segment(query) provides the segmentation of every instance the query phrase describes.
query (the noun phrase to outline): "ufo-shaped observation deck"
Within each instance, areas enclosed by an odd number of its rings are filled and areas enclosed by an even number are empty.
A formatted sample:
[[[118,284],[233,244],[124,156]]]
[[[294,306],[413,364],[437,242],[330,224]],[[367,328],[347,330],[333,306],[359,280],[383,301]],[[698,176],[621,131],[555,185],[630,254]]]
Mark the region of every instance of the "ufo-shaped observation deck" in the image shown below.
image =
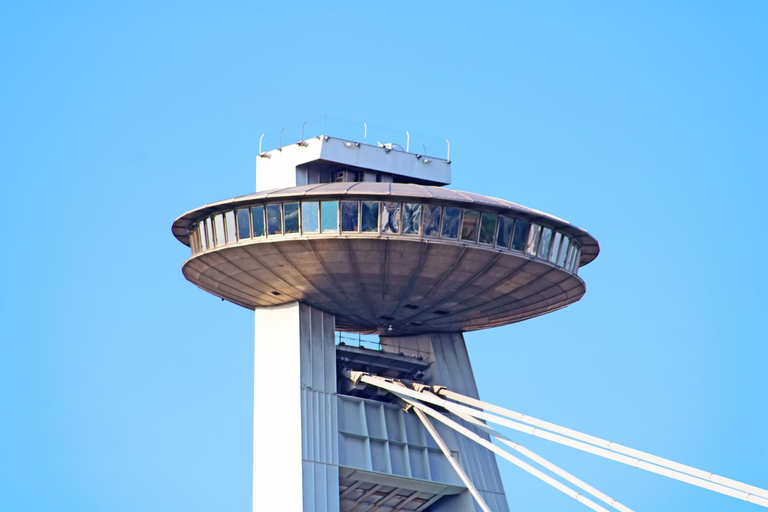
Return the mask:
[[[335,315],[338,330],[393,335],[469,331],[512,323],[560,309],[579,300],[586,291],[584,282],[577,274],[578,268],[592,261],[600,253],[597,241],[583,230],[553,216],[503,200],[437,187],[409,184],[365,182],[309,185],[266,191],[213,203],[184,214],[173,223],[173,234],[192,249],[192,256],[182,265],[185,277],[201,288],[217,296],[250,309],[278,305],[299,300]]]

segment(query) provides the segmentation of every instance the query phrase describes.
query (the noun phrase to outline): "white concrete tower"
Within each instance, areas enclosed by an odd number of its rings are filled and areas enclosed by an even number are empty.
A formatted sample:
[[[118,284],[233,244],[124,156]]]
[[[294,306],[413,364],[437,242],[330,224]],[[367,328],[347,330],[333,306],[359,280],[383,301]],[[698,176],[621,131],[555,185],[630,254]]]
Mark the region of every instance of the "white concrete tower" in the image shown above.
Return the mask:
[[[179,217],[173,224],[174,235],[193,250],[182,269],[187,279],[208,292],[255,311],[253,510],[382,512],[397,511],[475,512],[476,506],[465,485],[414,413],[410,414],[389,394],[344,380],[342,371],[362,371],[381,376],[441,385],[468,396],[479,397],[462,333],[524,320],[564,307],[582,298],[586,289],[576,270],[596,257],[600,248],[590,235],[558,218],[502,200],[443,188],[450,183],[450,155],[414,154],[392,143],[366,144],[364,139],[328,137],[325,132],[259,155],[257,160],[256,193],[203,206]],[[494,455],[439,424],[437,430],[489,507],[496,512],[509,511]],[[380,335],[377,343],[359,346],[335,335],[335,331]]]

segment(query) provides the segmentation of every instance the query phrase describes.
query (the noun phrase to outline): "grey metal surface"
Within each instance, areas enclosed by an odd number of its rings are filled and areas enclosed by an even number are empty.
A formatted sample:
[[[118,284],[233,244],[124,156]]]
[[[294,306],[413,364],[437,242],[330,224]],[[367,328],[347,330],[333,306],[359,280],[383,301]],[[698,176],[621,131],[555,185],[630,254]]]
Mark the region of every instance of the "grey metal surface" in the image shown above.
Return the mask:
[[[283,201],[289,198],[301,199],[310,197],[319,199],[353,197],[365,198],[374,197],[386,198],[390,200],[416,200],[426,203],[452,204],[464,208],[480,208],[529,220],[558,230],[577,240],[581,246],[581,266],[587,264],[596,258],[599,252],[599,243],[584,230],[554,216],[504,200],[467,192],[457,191],[441,187],[398,183],[342,182],[338,183],[315,184],[265,191],[215,202],[187,212],[175,220],[172,229],[173,233],[182,243],[189,245],[189,231],[195,222],[214,213],[269,200]]]
[[[554,265],[516,253],[506,253],[480,246],[466,246],[398,237],[360,238],[336,235],[309,239],[285,238],[271,242],[229,246],[193,257],[184,263],[183,272],[188,280],[213,294],[248,308],[282,304],[298,300],[336,316],[337,327],[343,331],[402,335],[429,332],[456,332],[476,330],[525,320],[566,306],[579,300],[586,290],[582,279]]]

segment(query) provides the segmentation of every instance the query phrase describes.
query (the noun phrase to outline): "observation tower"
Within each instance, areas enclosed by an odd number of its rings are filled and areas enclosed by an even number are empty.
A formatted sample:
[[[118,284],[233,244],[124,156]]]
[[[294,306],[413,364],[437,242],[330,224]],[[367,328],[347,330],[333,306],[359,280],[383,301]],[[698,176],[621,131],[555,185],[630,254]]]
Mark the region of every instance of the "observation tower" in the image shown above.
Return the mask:
[[[450,145],[417,144],[406,131],[403,140],[375,139],[361,123],[359,134],[335,135],[327,125],[258,153],[255,193],[204,205],[180,216],[173,224],[173,234],[191,249],[191,257],[183,263],[183,276],[203,290],[255,312],[253,509],[321,512],[353,511],[456,512],[509,511],[494,455],[472,439],[445,424],[432,424],[418,409],[412,410],[395,394],[371,383],[376,378],[439,390],[446,387],[468,398],[479,399],[463,333],[527,320],[569,306],[585,295],[585,285],[577,270],[598,257],[599,245],[587,232],[557,217],[504,200],[443,188],[451,183]],[[450,417],[481,440],[491,439],[482,425],[455,413]],[[353,343],[350,335],[337,332],[379,336],[377,341]]]

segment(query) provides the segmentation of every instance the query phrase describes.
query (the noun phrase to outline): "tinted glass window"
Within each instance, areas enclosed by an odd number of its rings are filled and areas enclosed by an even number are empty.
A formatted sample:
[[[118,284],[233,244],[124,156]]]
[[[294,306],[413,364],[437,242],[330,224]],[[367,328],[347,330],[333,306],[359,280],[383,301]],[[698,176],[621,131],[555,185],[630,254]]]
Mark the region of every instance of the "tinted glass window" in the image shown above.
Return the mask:
[[[562,267],[565,266],[565,263],[568,252],[570,239],[567,237],[562,235],[562,240],[560,248],[557,259],[557,265]]]
[[[251,210],[253,233],[253,237],[259,237],[264,236],[265,232],[264,211],[264,207],[262,206],[252,207]]]
[[[299,203],[285,203],[284,206],[284,218],[285,226],[284,224],[286,234],[295,233],[299,233]]]
[[[379,203],[374,201],[363,201],[361,214],[362,220],[362,232],[375,232],[378,230],[379,220]]]
[[[538,244],[541,231],[541,226],[534,224],[532,224],[527,237],[525,245],[525,253],[535,257]]]
[[[423,210],[423,223],[422,232],[424,236],[432,236],[436,237],[439,236],[439,232],[441,215],[441,207],[434,205],[424,205]]]
[[[499,226],[497,238],[496,243],[497,247],[509,248],[512,239],[514,219],[513,218],[501,216],[499,219]]]
[[[552,249],[549,258],[550,261],[554,263],[557,260],[558,252],[560,248],[562,237],[561,233],[557,232],[553,236]]]
[[[458,232],[461,214],[461,209],[448,207],[444,208],[441,235],[443,238],[456,239],[458,238]]]
[[[224,223],[223,214],[216,214],[213,219],[215,239],[215,245],[218,247],[226,244],[225,230]]]
[[[548,257],[548,253],[551,246],[552,236],[552,229],[544,227],[541,233],[541,241],[537,253],[538,257],[546,259]]]
[[[319,232],[319,202],[301,202],[302,224],[302,232],[307,233],[315,233]]]
[[[338,232],[338,201],[323,201],[321,204],[321,222],[322,232]]]
[[[270,235],[283,234],[282,217],[282,210],[281,205],[267,205],[267,234]]]
[[[229,211],[225,213],[226,231],[226,235],[227,243],[236,242],[236,234],[235,215],[234,211]]]
[[[237,218],[238,232],[238,239],[245,239],[250,238],[250,225],[249,221],[250,217],[248,209],[241,209],[236,211]]]
[[[382,211],[381,218],[381,233],[399,233],[400,229],[400,213],[401,207],[400,203],[390,202],[383,202],[381,210]]]
[[[207,242],[205,232],[205,224],[202,222],[198,224],[198,236],[200,243],[202,252],[203,251],[207,250]]]
[[[342,231],[349,231],[354,232],[358,231],[359,206],[359,202],[355,201],[342,201],[341,205],[342,213],[341,211]]]
[[[570,270],[574,273],[577,273],[580,262],[580,251],[578,248],[574,248],[574,254]]]
[[[464,241],[470,241],[474,242],[477,241],[477,236],[479,220],[479,212],[468,210],[464,210],[464,214],[462,224],[461,239]]]
[[[513,232],[512,242],[510,248],[514,250],[523,251],[525,247],[528,236],[530,226],[530,222],[516,218],[514,227]]]
[[[481,216],[479,242],[485,244],[493,244],[498,218],[499,215],[485,212]]]
[[[421,217],[421,204],[413,204],[405,203],[403,206],[403,218],[402,222],[403,226],[403,234],[419,234],[419,228]]]

